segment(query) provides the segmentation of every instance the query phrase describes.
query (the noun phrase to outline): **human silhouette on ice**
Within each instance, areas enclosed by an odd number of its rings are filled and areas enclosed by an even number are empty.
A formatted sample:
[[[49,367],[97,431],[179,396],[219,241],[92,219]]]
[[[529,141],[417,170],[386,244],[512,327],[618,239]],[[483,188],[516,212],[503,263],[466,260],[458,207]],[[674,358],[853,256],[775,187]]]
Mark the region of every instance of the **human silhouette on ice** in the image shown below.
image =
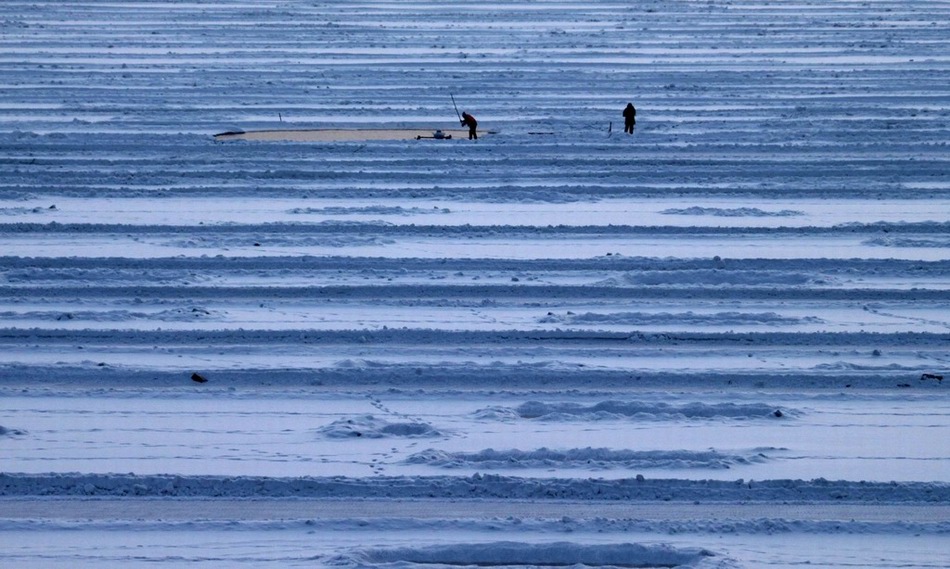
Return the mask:
[[[636,109],[632,103],[628,103],[624,109],[622,114],[623,114],[625,125],[625,133],[629,134],[633,134],[635,126],[636,118]]]
[[[466,112],[462,112],[461,117],[461,126],[469,126],[469,140],[477,140],[477,131],[476,133],[477,123],[476,118]]]

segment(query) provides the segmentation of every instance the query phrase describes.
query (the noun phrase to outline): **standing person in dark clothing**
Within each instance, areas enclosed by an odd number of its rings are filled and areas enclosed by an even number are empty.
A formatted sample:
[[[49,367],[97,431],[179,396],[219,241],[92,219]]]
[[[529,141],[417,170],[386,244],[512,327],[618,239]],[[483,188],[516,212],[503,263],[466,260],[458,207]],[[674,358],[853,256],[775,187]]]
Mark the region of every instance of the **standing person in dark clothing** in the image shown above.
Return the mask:
[[[475,118],[471,115],[464,111],[461,115],[461,126],[469,126],[469,140],[477,140],[477,134],[476,130],[477,126],[477,122]]]
[[[636,120],[636,110],[632,103],[628,103],[624,109],[622,114],[623,114],[625,125],[625,133],[629,134],[633,134],[634,129]]]

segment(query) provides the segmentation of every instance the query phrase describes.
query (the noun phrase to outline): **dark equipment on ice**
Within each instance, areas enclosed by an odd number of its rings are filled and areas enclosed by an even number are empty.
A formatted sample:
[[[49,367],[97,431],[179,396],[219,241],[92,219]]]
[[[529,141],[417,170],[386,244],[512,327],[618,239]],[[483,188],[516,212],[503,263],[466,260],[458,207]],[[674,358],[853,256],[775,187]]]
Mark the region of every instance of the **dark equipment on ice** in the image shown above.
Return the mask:
[[[425,139],[448,140],[452,139],[452,134],[445,134],[440,128],[434,131],[433,136],[424,136],[420,135],[416,136],[416,140]]]

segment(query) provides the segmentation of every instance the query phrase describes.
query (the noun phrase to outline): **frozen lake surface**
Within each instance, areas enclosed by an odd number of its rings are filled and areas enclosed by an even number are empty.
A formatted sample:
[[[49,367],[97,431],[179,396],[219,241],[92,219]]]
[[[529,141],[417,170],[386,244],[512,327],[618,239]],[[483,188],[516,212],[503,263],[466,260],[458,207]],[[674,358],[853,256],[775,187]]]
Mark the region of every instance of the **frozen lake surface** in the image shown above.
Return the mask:
[[[945,380],[950,360],[950,8],[942,1],[690,2],[334,2],[198,0],[138,3],[8,0],[0,18],[0,550],[0,565],[20,567],[348,567],[421,569],[466,566],[942,568],[950,556],[950,397]],[[452,96],[491,136],[445,140],[223,141],[212,135],[232,130],[459,131]],[[629,100],[639,109],[635,135],[623,134],[621,111]]]

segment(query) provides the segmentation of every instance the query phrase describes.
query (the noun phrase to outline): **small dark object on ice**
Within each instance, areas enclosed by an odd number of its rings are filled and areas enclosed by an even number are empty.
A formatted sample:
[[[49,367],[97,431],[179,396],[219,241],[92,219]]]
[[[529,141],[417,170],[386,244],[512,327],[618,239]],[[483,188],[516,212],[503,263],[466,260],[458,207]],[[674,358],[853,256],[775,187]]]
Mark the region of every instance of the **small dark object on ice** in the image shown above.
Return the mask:
[[[220,137],[238,135],[245,134],[245,130],[238,128],[234,128],[221,133],[219,133],[214,135],[214,137]]]
[[[935,380],[942,383],[943,375],[939,374],[931,373],[923,373],[920,378],[920,380]]]
[[[201,375],[197,373],[193,373],[190,378],[195,382],[200,383],[204,383],[208,381],[208,379]]]
[[[433,136],[422,136],[420,135],[416,137],[416,141],[424,138],[428,138],[440,140],[447,140],[452,139],[452,134],[445,134],[440,128],[434,131]]]

